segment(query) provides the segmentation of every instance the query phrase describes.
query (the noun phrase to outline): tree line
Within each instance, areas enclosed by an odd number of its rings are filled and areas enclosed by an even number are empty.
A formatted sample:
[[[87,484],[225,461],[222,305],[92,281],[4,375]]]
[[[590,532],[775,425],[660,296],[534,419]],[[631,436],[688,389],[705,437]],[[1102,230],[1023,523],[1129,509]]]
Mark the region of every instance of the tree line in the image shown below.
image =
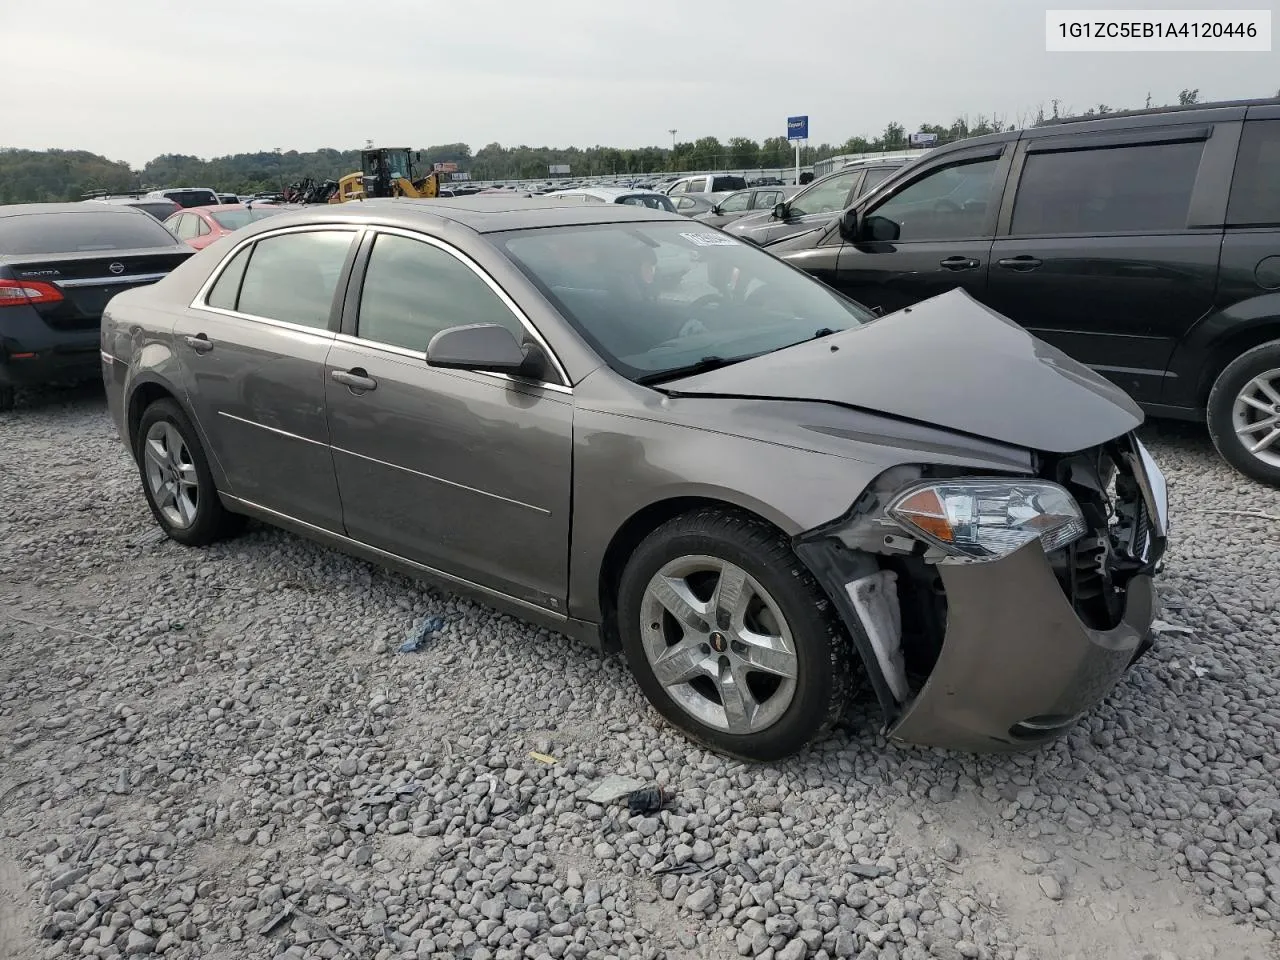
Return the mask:
[[[0,149],[0,203],[77,200],[90,191],[120,192],[169,186],[210,186],[227,192],[246,193],[276,190],[305,178],[335,179],[360,168],[359,150],[263,151],[208,158],[170,153],[153,158],[139,170],[86,151]],[[490,143],[473,152],[467,143],[438,144],[421,148],[422,164],[453,163],[476,180],[548,178],[551,165],[568,165],[575,176],[639,174],[702,169],[791,168],[795,159],[794,147],[782,136],[758,140],[736,136],[725,141],[706,136],[673,144],[626,149],[605,146],[560,148]],[[909,131],[935,134],[939,143],[1045,123],[1068,116],[1102,116],[1118,109],[1104,103],[1076,111],[1056,100],[1013,118],[996,115],[960,116],[948,124],[919,123]],[[908,147],[908,127],[893,121],[875,136],[853,136],[840,143],[805,144],[800,151],[802,166],[836,155],[900,150]],[[1185,105],[1199,102],[1199,89],[1182,89],[1176,102]],[[1149,94],[1143,107],[1155,106]]]

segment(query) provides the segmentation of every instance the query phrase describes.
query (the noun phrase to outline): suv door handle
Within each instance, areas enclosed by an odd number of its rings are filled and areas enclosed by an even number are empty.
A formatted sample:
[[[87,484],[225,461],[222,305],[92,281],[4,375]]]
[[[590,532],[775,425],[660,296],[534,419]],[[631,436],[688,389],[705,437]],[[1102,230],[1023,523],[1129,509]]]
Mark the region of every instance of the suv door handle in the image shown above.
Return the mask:
[[[1043,264],[1040,259],[1026,255],[1021,255],[1016,257],[999,259],[996,264],[1003,268],[1016,271],[1027,272],[1037,269]]]
[[[377,388],[377,381],[373,378],[369,377],[364,369],[357,367],[348,371],[336,370],[331,372],[332,379],[349,387],[354,391],[361,392],[371,391]]]
[[[955,271],[975,269],[981,265],[979,259],[957,256],[953,256],[940,261],[940,266],[944,269]]]
[[[185,342],[197,353],[206,353],[214,349],[214,345],[203,332],[197,335],[184,337]]]

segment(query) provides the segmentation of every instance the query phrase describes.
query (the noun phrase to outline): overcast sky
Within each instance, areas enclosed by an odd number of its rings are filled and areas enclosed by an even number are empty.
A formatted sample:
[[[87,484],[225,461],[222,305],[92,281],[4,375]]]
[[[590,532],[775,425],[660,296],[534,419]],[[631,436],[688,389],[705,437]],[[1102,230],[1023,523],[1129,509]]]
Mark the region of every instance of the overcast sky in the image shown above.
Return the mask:
[[[161,152],[210,156],[267,149],[356,148],[369,137],[384,145],[424,146],[436,143],[635,146],[670,143],[673,126],[682,140],[704,135],[764,137],[784,134],[786,115],[808,113],[813,144],[878,133],[889,123],[949,122],[959,115],[995,114],[1016,122],[1055,98],[1078,111],[1102,101],[1118,108],[1173,101],[1182,87],[1199,87],[1204,100],[1270,96],[1280,87],[1280,53],[1045,53],[1044,11],[1074,4],[1013,0],[810,0],[795,4],[757,0],[468,0],[464,2],[225,0],[204,4],[176,4],[169,0],[60,0],[55,4],[9,0],[1,20],[0,88],[6,92],[1,146],[83,148],[138,166]],[[1189,3],[1127,1],[1126,7],[1190,7]]]

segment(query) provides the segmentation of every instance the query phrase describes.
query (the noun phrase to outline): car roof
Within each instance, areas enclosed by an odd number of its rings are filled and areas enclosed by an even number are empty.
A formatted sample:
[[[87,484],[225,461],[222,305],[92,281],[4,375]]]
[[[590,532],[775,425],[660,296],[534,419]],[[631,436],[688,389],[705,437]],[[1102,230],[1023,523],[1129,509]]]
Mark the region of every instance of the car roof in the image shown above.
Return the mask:
[[[90,200],[88,201],[49,203],[30,203],[6,205],[0,205],[0,217],[31,215],[52,215],[70,213],[84,213],[89,209],[88,205],[99,201]],[[151,217],[147,213],[130,204],[104,203],[101,212],[110,212]]]
[[[591,194],[614,197],[623,196],[646,195],[666,196],[656,191],[638,188],[607,186],[593,187],[569,188],[565,190],[555,192],[566,194]]]
[[[616,204],[586,204],[549,197],[489,196],[422,199],[381,198],[338,204],[324,204],[298,210],[261,221],[264,229],[274,229],[291,224],[320,223],[344,220],[366,221],[375,216],[383,224],[410,228],[428,226],[437,218],[451,221],[480,233],[603,223],[663,220],[681,222],[686,219],[679,214],[638,205]]]

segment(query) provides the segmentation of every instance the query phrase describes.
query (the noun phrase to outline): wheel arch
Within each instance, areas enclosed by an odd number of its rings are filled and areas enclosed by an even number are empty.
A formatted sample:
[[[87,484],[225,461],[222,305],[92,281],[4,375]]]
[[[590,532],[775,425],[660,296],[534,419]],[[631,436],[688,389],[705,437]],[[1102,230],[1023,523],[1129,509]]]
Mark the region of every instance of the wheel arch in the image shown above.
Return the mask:
[[[1171,371],[1183,376],[1194,377],[1194,392],[1183,401],[1192,403],[1204,411],[1213,386],[1226,368],[1235,358],[1261,344],[1280,339],[1280,291],[1271,291],[1233,304],[1208,316],[1193,329],[1178,347],[1169,365]],[[1204,358],[1198,363],[1194,363],[1197,355]]]
[[[620,648],[617,618],[618,593],[623,571],[629,558],[642,541],[662,525],[677,517],[700,509],[717,508],[741,513],[768,524],[790,538],[792,534],[764,511],[711,494],[673,496],[647,504],[634,512],[618,527],[605,548],[599,568],[597,601],[599,605],[602,647],[609,652]]]
[[[225,473],[203,427],[183,393],[166,380],[154,374],[143,373],[133,380],[126,395],[124,420],[128,448],[131,456],[135,454],[138,429],[145,410],[159,400],[171,400],[181,409],[197,433],[217,489],[224,492],[229,492]]]

